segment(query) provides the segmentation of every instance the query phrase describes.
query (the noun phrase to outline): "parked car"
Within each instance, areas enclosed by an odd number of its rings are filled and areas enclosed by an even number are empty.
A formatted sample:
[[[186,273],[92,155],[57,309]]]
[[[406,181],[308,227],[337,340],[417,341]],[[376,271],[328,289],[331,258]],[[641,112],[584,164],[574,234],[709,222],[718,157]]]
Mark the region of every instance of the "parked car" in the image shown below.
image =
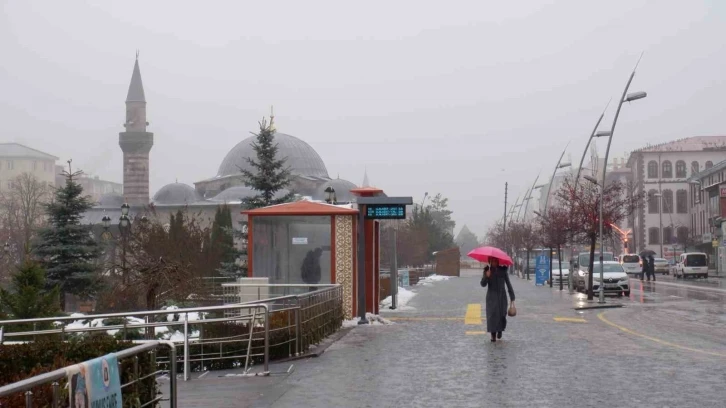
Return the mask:
[[[674,276],[677,278],[700,277],[708,278],[708,256],[704,253],[685,253],[680,256],[678,263],[676,264]]]
[[[604,292],[613,294],[629,296],[630,294],[629,278],[622,265],[616,261],[606,261],[603,263],[604,271],[603,276]],[[588,271],[580,269],[574,277],[576,281],[575,287],[580,291],[585,292],[587,288],[588,280]],[[596,262],[593,266],[593,292],[599,291],[600,283],[600,263]]]
[[[670,272],[669,261],[663,258],[654,258],[654,272],[657,273],[661,273],[664,275],[668,275]]]
[[[560,280],[560,266],[557,260],[553,260],[552,270],[551,272],[552,274],[553,286],[559,286]],[[562,272],[562,280],[563,286],[568,286],[568,278],[570,271],[570,262],[563,261],[561,264]]]
[[[621,254],[619,257],[619,262],[623,267],[626,273],[638,276],[642,273],[642,261],[639,255],[635,254]]]

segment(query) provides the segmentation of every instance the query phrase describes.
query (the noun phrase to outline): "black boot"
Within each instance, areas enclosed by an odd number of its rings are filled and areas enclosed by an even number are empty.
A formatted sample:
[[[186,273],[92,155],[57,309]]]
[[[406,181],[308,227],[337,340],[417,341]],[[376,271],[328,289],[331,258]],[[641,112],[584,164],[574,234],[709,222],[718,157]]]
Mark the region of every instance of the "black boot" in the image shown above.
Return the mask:
[[[491,342],[496,342],[496,334],[492,332],[491,335]]]
[[[502,334],[503,334],[501,331],[496,333],[498,334],[496,335],[497,339],[501,339],[502,338]]]

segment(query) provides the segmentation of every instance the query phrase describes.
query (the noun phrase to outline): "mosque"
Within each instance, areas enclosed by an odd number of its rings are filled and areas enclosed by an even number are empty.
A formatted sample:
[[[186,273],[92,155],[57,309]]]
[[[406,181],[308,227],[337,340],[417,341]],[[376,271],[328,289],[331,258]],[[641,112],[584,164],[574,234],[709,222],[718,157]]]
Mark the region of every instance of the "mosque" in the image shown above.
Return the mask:
[[[120,218],[122,204],[127,203],[131,206],[130,214],[139,213],[148,207],[152,207],[161,218],[185,208],[194,213],[201,213],[204,218],[213,219],[217,206],[224,204],[239,206],[241,199],[256,195],[255,191],[245,185],[240,168],[252,170],[247,158],[257,159],[253,148],[254,136],[244,139],[231,149],[223,159],[215,176],[195,182],[193,186],[177,182],[164,185],[151,198],[149,192],[150,165],[149,156],[154,140],[154,134],[147,131],[146,101],[137,55],[126,99],[126,119],[123,132],[119,132],[119,144],[123,154],[123,193],[109,193],[102,196],[96,206],[85,214],[85,223],[100,224],[104,216],[109,216],[114,222]],[[352,202],[354,198],[350,191],[358,186],[349,181],[338,178],[331,178],[321,157],[308,143],[296,137],[277,131],[275,135],[279,157],[284,157],[292,175],[289,190],[300,196],[316,200],[326,200],[326,192],[333,188],[337,202]],[[233,222],[239,221],[243,215],[233,210]],[[367,186],[367,176],[364,176],[363,187]],[[280,195],[287,195],[287,191],[281,191]]]

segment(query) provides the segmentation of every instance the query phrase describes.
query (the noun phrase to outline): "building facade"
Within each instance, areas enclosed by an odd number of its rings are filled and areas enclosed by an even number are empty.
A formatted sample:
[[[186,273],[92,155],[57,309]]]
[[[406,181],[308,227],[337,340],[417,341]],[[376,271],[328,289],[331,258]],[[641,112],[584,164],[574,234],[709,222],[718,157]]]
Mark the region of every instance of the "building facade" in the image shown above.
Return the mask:
[[[713,164],[726,160],[726,136],[696,136],[647,147],[632,152],[627,162],[634,185],[634,193],[646,195],[645,205],[632,216],[634,249],[639,252],[648,248],[663,257],[672,258],[693,233],[691,216],[688,209],[694,205],[689,193],[689,178],[704,170],[712,168]]]
[[[40,181],[50,186],[55,186],[55,174],[57,157],[17,143],[0,143],[0,192],[10,190],[13,182],[17,177],[24,173],[30,174]]]
[[[719,273],[726,271],[726,236],[725,231],[726,225],[723,221],[726,216],[726,159],[707,169],[693,175],[689,179],[689,198],[693,204],[689,212],[691,230],[693,233],[689,238],[687,249],[688,250],[708,253],[711,268],[718,268]]]

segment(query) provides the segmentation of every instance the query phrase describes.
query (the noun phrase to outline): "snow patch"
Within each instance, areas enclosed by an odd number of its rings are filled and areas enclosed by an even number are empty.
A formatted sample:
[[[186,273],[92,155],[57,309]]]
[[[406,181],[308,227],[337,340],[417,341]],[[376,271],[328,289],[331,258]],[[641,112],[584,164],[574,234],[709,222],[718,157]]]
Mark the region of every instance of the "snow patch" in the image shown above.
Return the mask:
[[[426,277],[418,281],[418,285],[422,285],[427,286],[434,282],[437,282],[449,280],[452,277],[448,276],[438,275],[434,274]]]
[[[415,308],[407,305],[410,300],[417,294],[411,290],[407,289],[403,287],[398,287],[397,304],[397,310],[403,311],[408,310],[415,310]],[[380,303],[380,307],[390,308],[392,302],[392,297],[388,296]]]
[[[366,313],[366,318],[369,322],[369,325],[389,325],[394,324],[393,322],[377,315],[370,313]],[[352,319],[343,321],[342,326],[343,328],[354,327],[360,326],[358,323],[361,318],[357,317]]]

